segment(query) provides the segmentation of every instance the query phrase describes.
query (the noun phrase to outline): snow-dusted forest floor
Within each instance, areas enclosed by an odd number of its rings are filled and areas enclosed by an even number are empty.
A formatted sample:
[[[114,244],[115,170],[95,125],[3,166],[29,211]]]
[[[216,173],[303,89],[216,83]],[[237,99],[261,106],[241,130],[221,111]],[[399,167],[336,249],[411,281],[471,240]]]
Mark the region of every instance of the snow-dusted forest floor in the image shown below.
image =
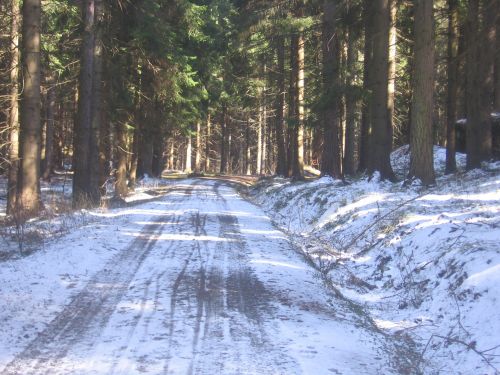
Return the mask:
[[[490,163],[481,170],[464,172],[464,155],[458,157],[460,173],[444,177],[444,150],[436,148],[437,186],[428,188],[362,179],[343,182],[325,178],[307,182],[292,182],[280,178],[264,179],[251,188],[242,188],[253,205],[238,195],[233,187],[220,180],[144,180],[128,199],[129,207],[73,211],[69,208],[71,189],[67,176],[61,175],[41,187],[46,209],[44,216],[19,227],[0,227],[0,374],[236,374],[497,374],[500,366],[500,189],[500,163]],[[393,152],[393,166],[401,179],[409,167],[406,147]],[[22,239],[23,253],[18,248]]]
[[[241,198],[232,187],[222,181],[189,179],[169,182],[164,196],[149,202],[117,209],[82,211],[72,214],[57,215],[51,219],[55,227],[62,217],[75,225],[55,235],[47,229],[44,241],[30,243],[30,255],[6,257],[0,264],[0,374],[96,374],[255,374],[394,374],[412,371],[418,358],[403,338],[393,338],[374,328],[365,313],[355,310],[348,300],[338,298],[324,287],[322,280],[300,255],[283,232],[274,227],[262,210]],[[48,220],[40,219],[27,225],[39,227]]]
[[[3,243],[0,247],[0,261],[25,255],[44,247],[55,239],[59,238],[82,226],[90,225],[95,220],[96,214],[106,212],[110,206],[117,205],[112,200],[112,183],[107,184],[107,192],[104,197],[102,207],[92,210],[81,210],[75,211],[72,207],[71,199],[72,189],[72,175],[65,172],[58,172],[48,181],[41,180],[41,194],[43,205],[41,216],[30,220],[22,225],[11,220],[5,223],[6,214],[7,182],[5,176],[0,176],[0,239]],[[120,205],[128,204],[132,205],[139,204],[159,199],[163,195],[172,187],[171,181],[164,179],[158,179],[145,177],[138,182],[133,192],[121,202],[116,202]]]
[[[438,177],[436,187],[422,188],[417,181],[410,186],[363,179],[343,182],[324,177],[313,182],[295,183],[277,178],[263,180],[249,192],[250,196],[294,241],[314,267],[320,271],[326,284],[365,310],[379,329],[395,336],[406,337],[417,344],[416,350],[421,356],[424,374],[496,374],[500,368],[500,236],[500,162],[484,165],[483,170],[464,171],[465,157],[458,154],[459,174],[444,177],[445,150],[435,147],[435,166]],[[408,170],[409,158],[407,146],[392,153],[392,162],[399,177],[403,179]]]

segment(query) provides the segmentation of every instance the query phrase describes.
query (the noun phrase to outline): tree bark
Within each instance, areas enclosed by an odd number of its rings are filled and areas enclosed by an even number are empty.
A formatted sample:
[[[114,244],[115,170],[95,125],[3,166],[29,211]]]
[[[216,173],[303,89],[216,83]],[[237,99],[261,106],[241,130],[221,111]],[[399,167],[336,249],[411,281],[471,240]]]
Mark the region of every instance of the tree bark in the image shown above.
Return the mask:
[[[448,34],[447,57],[447,87],[446,110],[447,131],[446,152],[446,173],[454,173],[456,170],[456,159],[455,155],[456,151],[455,126],[457,119],[458,82],[459,66],[458,56],[459,40],[459,27],[458,0],[448,0]]]
[[[211,133],[211,117],[210,112],[207,116],[206,130],[205,145],[205,172],[210,172],[210,161]]]
[[[340,44],[337,30],[336,29],[336,20],[338,16],[336,2],[332,0],[325,0],[323,4],[324,14],[323,19],[322,42],[323,64],[323,90],[325,97],[325,108],[322,113],[323,121],[324,137],[322,157],[321,171],[323,175],[328,175],[334,178],[342,178],[341,161],[340,137],[341,129],[340,116],[341,94],[340,59]]]
[[[43,165],[44,167],[42,178],[48,181],[53,171],[54,143],[54,134],[55,112],[55,88],[53,80],[49,78],[49,82],[53,85],[51,85],[47,88],[46,107],[46,116],[45,139],[45,156]]]
[[[252,168],[251,167],[251,157],[250,136],[250,124],[248,120],[247,125],[245,131],[245,136],[246,140],[245,145],[245,153],[246,175],[251,175]]]
[[[289,89],[288,112],[287,141],[287,159],[288,163],[287,168],[287,173],[286,177],[289,177],[293,175],[293,171],[296,158],[297,144],[297,129],[298,125],[297,112],[297,90],[298,68],[298,36],[292,34],[290,44],[290,70]]]
[[[101,130],[103,118],[103,110],[104,106],[103,101],[103,57],[104,48],[103,44],[104,8],[103,0],[95,0],[95,6],[94,42],[93,57],[93,70],[92,91],[91,114],[91,121],[89,139],[89,197],[92,204],[96,205],[100,203],[101,195],[101,188],[100,177],[102,174],[100,160],[100,150]]]
[[[388,122],[389,120],[388,127],[393,130],[394,124],[395,99],[396,85],[395,87],[396,79],[396,69],[397,47],[397,31],[396,27],[397,7],[396,0],[390,0],[390,20],[389,43],[389,68],[388,91]],[[420,3],[420,0],[416,1]]]
[[[128,187],[133,191],[135,188],[137,178],[139,159],[139,151],[141,140],[140,121],[136,121],[133,135],[132,146],[132,152],[130,156],[130,163],[129,172]]]
[[[500,6],[497,2],[496,11],[497,16],[496,19],[496,34],[495,57],[495,73],[494,90],[495,94],[494,105],[494,110],[498,113],[500,113],[500,15],[498,14],[500,11]]]
[[[265,176],[267,169],[267,144],[268,138],[267,115],[267,88],[265,83],[262,92],[261,101],[262,107],[262,117],[261,126],[262,124],[261,147],[262,151],[261,156],[261,167],[260,174]],[[267,66],[268,65],[264,64],[263,73],[265,82],[268,78],[267,71]]]
[[[491,131],[492,89],[493,49],[484,47],[494,45],[495,31],[495,20],[496,14],[492,12],[495,0],[470,0],[467,21],[467,46],[467,125],[466,129],[467,169],[479,168],[482,161],[487,161],[491,157],[492,145]]]
[[[95,5],[94,0],[85,0],[83,3],[83,23],[84,28],[82,45],[81,50],[81,62],[79,84],[79,94],[77,118],[75,123],[74,136],[73,159],[73,207],[87,206],[90,202],[90,171],[89,167],[90,145],[90,136],[92,124],[92,96],[94,45],[95,36],[94,31]]]
[[[20,154],[19,193],[19,205],[23,218],[36,216],[41,208],[40,193],[40,155],[41,133],[41,100],[40,79],[41,73],[40,50],[41,10],[41,0],[24,0],[22,12],[23,16],[22,39],[24,85],[23,89],[21,107],[20,140],[19,150]]]
[[[202,147],[201,140],[201,121],[197,121],[196,128],[196,141],[195,162],[195,172],[200,174],[201,170],[201,151]]]
[[[258,121],[257,140],[257,150],[256,171],[257,175],[261,175],[262,173],[262,149],[263,127],[263,110],[262,103],[259,107]]]
[[[185,173],[191,173],[192,171],[192,138],[191,134],[188,134],[187,139],[186,154]]]
[[[373,70],[372,64],[373,62],[373,45],[374,25],[373,20],[374,0],[365,0],[363,10],[364,32],[364,50],[363,73],[363,86],[364,96],[362,109],[362,113],[359,148],[359,161],[358,170],[362,172],[367,171],[371,169],[371,153],[370,146],[372,142],[371,138],[373,137],[371,125],[371,113]]]
[[[11,50],[10,77],[10,93],[9,130],[9,168],[7,192],[7,202],[6,213],[9,215],[16,212],[17,204],[18,179],[19,169],[19,77],[19,65],[20,59],[19,36],[21,20],[19,0],[12,0],[11,10],[12,14],[11,25]]]
[[[479,81],[477,65],[479,64],[478,58],[479,56],[479,48],[478,44],[480,40],[477,35],[479,32],[479,4],[480,0],[469,0],[467,20],[467,32],[466,67],[467,75],[466,80],[467,84],[466,93],[467,124],[466,131],[467,164],[467,168],[479,167],[481,159],[479,149],[479,142],[476,130],[481,131],[480,120],[480,92]]]
[[[224,108],[223,111],[221,126],[221,133],[220,156],[220,173],[223,174],[227,173],[228,165],[227,167],[228,162],[227,153],[227,147],[226,143],[227,139],[227,123],[226,108]]]
[[[374,20],[373,53],[373,74],[371,106],[371,126],[373,135],[370,139],[370,154],[371,162],[368,170],[371,175],[375,172],[378,171],[382,180],[386,179],[393,180],[395,179],[393,171],[390,162],[390,154],[392,150],[392,137],[393,131],[391,122],[389,117],[390,113],[389,109],[390,105],[388,89],[389,73],[389,50],[390,20],[391,0],[374,0],[374,11],[373,16]]]
[[[356,80],[355,63],[356,65],[357,53],[357,37],[356,37],[354,28],[352,25],[348,27],[347,58],[347,71],[345,87],[346,87],[345,99],[346,105],[346,119],[345,142],[345,150],[343,162],[343,173],[346,175],[353,175],[356,171],[355,159],[356,147],[356,109],[357,101],[353,86]]]
[[[107,182],[111,174],[113,155],[113,144],[112,140],[113,136],[112,128],[110,125],[110,120],[108,115],[108,111],[103,110],[101,114],[102,115],[100,124],[99,135],[100,140],[99,145],[99,186],[101,195],[106,195]],[[103,84],[102,91],[103,94],[102,98],[103,106],[108,102],[109,96],[109,85]],[[103,72],[105,71],[106,67],[103,60]]]
[[[261,173],[262,175],[266,175],[267,171],[267,164],[268,166],[267,159],[268,156],[267,147],[268,138],[269,134],[267,124],[267,107],[266,103],[265,94],[264,95],[263,111],[262,124],[263,133],[262,136],[262,152]],[[263,92],[266,92],[265,88]]]
[[[276,102],[276,107],[275,128],[277,148],[277,153],[276,174],[280,176],[285,176],[287,173],[287,166],[285,148],[284,120],[285,100],[285,42],[284,37],[278,37],[276,50],[277,56],[277,80],[278,96]]]
[[[305,109],[304,105],[305,95],[305,40],[302,30],[297,37],[297,76],[296,117],[298,122],[297,126],[295,154],[293,166],[293,178],[297,180],[304,180],[304,131]]]
[[[116,123],[116,128],[115,132],[116,134],[117,166],[116,170],[115,193],[115,197],[124,198],[128,194],[127,183],[127,133],[126,124],[122,123]]]
[[[424,185],[430,185],[435,183],[435,176],[433,162],[433,136],[432,125],[434,102],[433,104],[434,81],[434,40],[433,17],[433,0],[415,0],[415,24],[414,31],[415,35],[413,95],[412,100],[410,143],[410,165],[409,178],[414,177],[420,179]]]
[[[233,163],[232,144],[232,134],[231,129],[227,123],[227,170],[227,174],[232,174],[233,170]]]

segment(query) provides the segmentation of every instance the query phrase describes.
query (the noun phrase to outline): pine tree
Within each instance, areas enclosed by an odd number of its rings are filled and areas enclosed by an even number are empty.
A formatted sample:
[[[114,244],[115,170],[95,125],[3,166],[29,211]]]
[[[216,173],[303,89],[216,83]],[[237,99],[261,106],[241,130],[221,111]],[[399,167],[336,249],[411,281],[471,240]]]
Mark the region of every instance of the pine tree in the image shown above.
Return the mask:
[[[493,12],[497,14],[495,30],[496,34],[495,55],[495,60],[494,75],[495,73],[494,89],[495,95],[494,108],[497,113],[500,113],[500,16],[499,14],[500,10],[500,6],[497,2],[496,6],[496,10]]]
[[[447,55],[447,88],[446,111],[447,128],[446,157],[446,173],[454,173],[456,170],[456,164],[455,151],[456,153],[455,125],[457,118],[458,84],[459,65],[458,56],[459,33],[458,6],[458,0],[448,0],[448,32]]]
[[[395,179],[390,162],[390,154],[392,150],[392,133],[393,135],[392,122],[390,119],[388,86],[389,78],[389,37],[391,24],[390,20],[391,0],[374,0],[373,29],[373,49],[372,66],[373,72],[371,85],[372,89],[370,110],[371,118],[371,128],[372,134],[369,139],[370,143],[369,147],[371,162],[368,171],[371,174],[378,170],[382,179],[394,180]]]
[[[433,0],[416,0],[414,4],[415,8],[415,49],[413,89],[413,96],[411,114],[411,121],[410,166],[409,177],[415,177],[421,180],[424,185],[430,185],[435,183],[435,176],[433,162],[433,135],[432,128],[433,106],[434,80],[434,39],[433,16]]]
[[[20,158],[20,167],[18,185],[18,203],[23,217],[29,217],[36,216],[39,212],[41,207],[40,190],[40,159],[41,137],[41,65],[40,54],[41,0],[24,0],[22,8],[23,23],[22,32],[23,78],[24,76],[20,117],[20,140],[19,144]]]
[[[12,0],[11,11],[11,46],[10,83],[10,100],[9,123],[10,144],[9,151],[9,163],[8,186],[7,214],[12,214],[16,212],[17,207],[19,163],[19,61],[20,57],[19,40],[19,35],[21,20],[19,0]]]
[[[491,132],[492,90],[493,62],[494,56],[492,48],[484,48],[483,46],[494,46],[495,30],[495,21],[496,15],[493,11],[495,0],[469,0],[467,23],[467,140],[467,169],[480,168],[482,161],[488,160],[491,156],[492,144]]]
[[[75,125],[73,155],[73,207],[79,207],[87,205],[91,202],[95,203],[91,194],[90,179],[90,148],[92,128],[92,99],[93,93],[92,86],[94,78],[94,55],[95,33],[94,25],[95,19],[95,0],[85,0],[82,7],[83,35],[81,51],[81,62],[79,84],[79,94],[77,118]]]
[[[276,44],[277,66],[276,81],[277,93],[275,115],[275,129],[277,148],[277,152],[276,175],[283,176],[287,175],[287,163],[285,150],[286,146],[284,123],[285,99],[286,94],[285,83],[285,40],[283,36],[279,36]]]
[[[363,101],[359,147],[359,163],[358,168],[361,172],[371,170],[371,165],[372,157],[370,148],[373,136],[371,120],[371,113],[373,74],[374,22],[373,14],[375,2],[372,0],[365,0],[363,8],[364,36],[364,41],[363,80],[363,85],[364,97]]]
[[[325,100],[323,115],[324,141],[323,146],[321,170],[322,174],[329,175],[335,178],[342,178],[342,173],[341,169],[340,130],[341,85],[340,76],[340,43],[336,24],[338,17],[338,12],[336,2],[332,0],[325,0],[323,4],[323,19],[322,42],[323,64],[323,80]]]

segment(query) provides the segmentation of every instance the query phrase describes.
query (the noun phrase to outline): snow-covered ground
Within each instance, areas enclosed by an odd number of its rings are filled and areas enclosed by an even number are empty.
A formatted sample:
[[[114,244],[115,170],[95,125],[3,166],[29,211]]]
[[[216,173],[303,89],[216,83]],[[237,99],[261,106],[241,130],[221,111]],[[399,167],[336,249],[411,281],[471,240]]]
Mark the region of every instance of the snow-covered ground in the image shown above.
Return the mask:
[[[95,215],[90,214],[87,210],[81,210],[75,211],[72,207],[71,199],[72,189],[72,175],[65,173],[57,173],[48,181],[41,180],[41,196],[44,209],[40,216],[18,227],[2,222],[6,215],[7,181],[5,176],[0,176],[0,260],[20,256],[20,243],[22,247],[22,253],[28,254],[51,242],[54,238],[63,236],[80,227],[90,225],[95,219]],[[167,192],[172,183],[166,179],[156,179],[147,176],[138,181],[133,192],[123,200],[128,204],[138,204],[157,199]],[[110,204],[114,188],[110,182],[107,186],[107,193],[103,198],[102,207],[96,211],[104,212]]]
[[[378,328],[394,337],[405,337],[416,345],[415,351],[419,353],[421,370],[426,374],[497,374],[500,368],[500,246],[500,162],[485,164],[482,170],[464,171],[465,157],[458,154],[459,174],[444,176],[445,149],[435,147],[435,166],[438,177],[436,186],[427,189],[414,182],[411,186],[363,179],[344,182],[323,178],[312,182],[294,183],[278,178],[264,180],[250,190],[250,197],[262,207],[275,223],[293,237],[306,256],[323,275],[324,282],[348,299],[358,304],[366,311]],[[408,170],[409,158],[407,146],[393,152],[392,162],[398,175],[403,178]]]
[[[83,217],[80,223],[69,231],[45,241],[43,246],[27,256],[6,259],[0,266],[0,374],[79,374],[83,375],[120,374],[281,374],[392,374],[417,372],[418,357],[405,338],[387,335],[353,303],[328,291],[321,280],[283,232],[274,227],[269,217],[258,207],[242,199],[233,188],[221,181],[185,180],[170,182],[168,194],[156,200],[124,208],[74,213]]]
[[[162,181],[146,178],[127,200],[131,207],[59,212],[55,210],[70,199],[70,185],[63,175],[41,189],[50,214],[27,224],[24,235],[29,255],[20,256],[12,230],[0,229],[0,374],[233,374],[498,374],[500,360],[500,163],[489,163],[481,170],[464,172],[465,157],[458,154],[459,174],[444,177],[444,149],[435,148],[437,185],[427,190],[415,182],[410,186],[363,179],[342,182],[326,178],[304,183],[292,183],[283,179],[266,179],[250,190],[250,198],[262,208],[241,199],[231,187],[219,181],[197,180]],[[403,178],[408,169],[407,147],[395,151],[391,158],[397,174]]]

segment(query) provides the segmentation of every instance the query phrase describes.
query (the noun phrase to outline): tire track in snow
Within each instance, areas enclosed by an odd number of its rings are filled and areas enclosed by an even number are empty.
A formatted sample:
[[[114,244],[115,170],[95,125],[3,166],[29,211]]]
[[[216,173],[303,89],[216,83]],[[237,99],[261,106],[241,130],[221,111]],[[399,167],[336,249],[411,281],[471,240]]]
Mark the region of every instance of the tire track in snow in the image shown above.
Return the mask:
[[[188,374],[203,374],[205,368],[217,367],[217,373],[288,373],[283,369],[276,366],[283,362],[290,366],[294,366],[294,360],[271,345],[264,324],[267,317],[272,315],[271,295],[258,279],[250,266],[246,241],[240,229],[237,217],[230,211],[226,200],[219,190],[222,183],[216,182],[213,186],[218,208],[217,220],[219,224],[219,237],[225,239],[217,250],[204,282],[203,294],[199,293],[198,300],[199,306],[205,306],[204,315],[198,320],[205,324],[204,333],[199,344],[193,347],[193,355]],[[218,315],[223,326],[214,328],[210,326],[210,320]],[[214,342],[222,347],[216,351],[213,346]],[[250,341],[250,351],[245,339]],[[228,363],[234,367],[228,369]],[[211,287],[207,288],[208,283]]]
[[[222,307],[223,279],[220,268],[225,256],[222,248],[215,242],[196,238],[202,236],[207,236],[207,222],[210,218],[210,227],[212,233],[212,227],[219,222],[214,213],[201,214],[197,211],[191,217],[194,240],[190,252],[186,252],[183,258],[175,260],[183,265],[172,285],[170,301],[170,312],[167,324],[169,328],[169,342],[166,350],[163,374],[179,371],[189,374],[196,373],[195,364],[200,353],[204,339],[209,333],[214,331],[211,325],[212,317],[219,313],[224,314]],[[202,199],[209,205],[216,201],[210,185],[206,189],[198,191],[198,198]],[[179,370],[179,357],[183,362],[188,352],[182,352],[181,346],[187,349],[190,345],[190,359],[186,365],[185,370]],[[171,360],[175,358],[175,363]],[[209,367],[213,369],[213,364]]]
[[[38,336],[2,370],[1,375],[35,374],[53,374],[57,369],[57,363],[64,358],[71,348],[82,341],[91,342],[97,338],[125,293],[134,276],[155,245],[163,228],[161,222],[175,219],[176,214],[168,214],[155,219],[155,223],[144,225],[140,233],[125,250],[115,255],[105,266],[101,271],[97,272],[82,290],[72,298],[71,302],[59,313]],[[190,185],[184,189],[184,194],[178,201],[182,202],[192,194],[194,186]]]
[[[168,335],[169,337],[167,349],[165,356],[166,360],[163,367],[163,373],[168,375],[171,355],[171,350],[174,345],[174,333],[176,325],[176,308],[179,301],[179,289],[194,255],[197,251],[200,260],[202,256],[199,241],[193,240],[193,243],[189,252],[183,261],[182,260],[183,265],[180,271],[176,277],[172,286],[170,301],[170,309],[168,323]],[[206,216],[201,217],[199,211],[196,211],[191,217],[191,223],[194,230],[194,236],[198,237],[201,235],[207,235],[204,228],[206,221]]]
[[[133,316],[132,321],[127,322],[131,332],[128,336],[125,344],[118,350],[113,352],[112,356],[114,360],[108,373],[111,375],[118,371],[120,373],[125,373],[122,371],[127,371],[129,355],[137,349],[130,344],[133,338],[139,343],[146,342],[148,338],[148,328],[158,309],[163,284],[162,279],[168,276],[167,270],[163,270],[158,274],[154,273],[149,275],[147,279],[141,282],[136,289],[149,288],[149,285],[154,282],[156,284],[155,293],[152,305],[152,310],[147,317],[143,319],[143,314]],[[190,222],[183,220],[184,214],[174,216],[175,220],[171,221],[174,231],[167,234],[180,234],[186,231],[191,231],[192,227],[192,218]],[[174,258],[176,249],[180,241],[168,240],[166,248],[161,249],[161,255],[159,258],[160,263],[169,262]],[[192,192],[200,182],[195,180],[179,202],[184,204],[192,196]],[[136,330],[142,320],[144,321],[143,332],[139,337],[134,337]],[[153,339],[161,342],[161,336]],[[132,300],[134,296],[131,296]]]

